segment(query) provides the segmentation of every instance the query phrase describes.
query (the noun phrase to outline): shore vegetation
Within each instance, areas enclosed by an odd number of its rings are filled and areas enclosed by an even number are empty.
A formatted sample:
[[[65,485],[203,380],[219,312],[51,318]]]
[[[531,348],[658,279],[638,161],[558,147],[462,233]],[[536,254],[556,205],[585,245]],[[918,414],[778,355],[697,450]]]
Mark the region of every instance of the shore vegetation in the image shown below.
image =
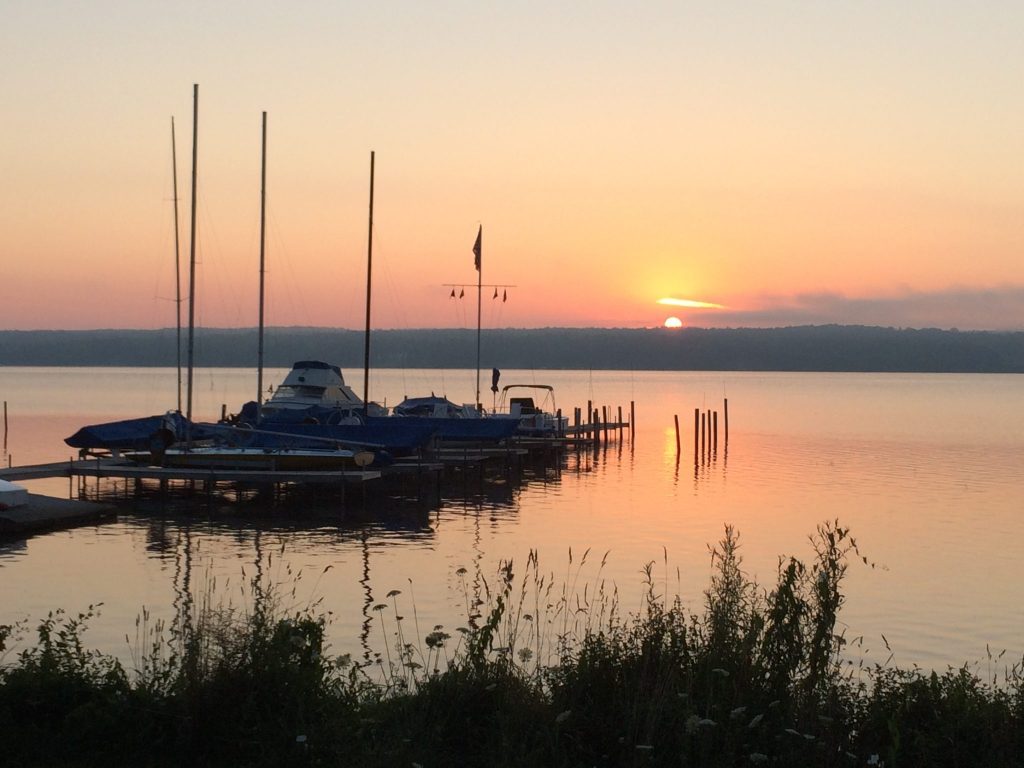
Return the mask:
[[[467,605],[464,627],[420,627],[413,600],[397,589],[372,608],[382,647],[361,659],[331,653],[325,639],[330,618],[317,603],[294,608],[294,589],[253,579],[245,609],[216,603],[207,596],[184,606],[168,625],[139,616],[130,665],[86,647],[84,634],[98,607],[73,616],[57,610],[33,626],[0,626],[0,734],[5,764],[23,766],[704,766],[1020,766],[1024,756],[1024,689],[1021,665],[993,657],[984,673],[972,664],[940,671],[866,664],[837,626],[848,566],[865,561],[847,529],[830,522],[811,535],[811,558],[781,557],[775,584],[764,588],[744,572],[739,535],[730,527],[712,551],[712,576],[699,605],[685,606],[647,565],[645,598],[639,611],[622,611],[615,588],[580,574],[591,553],[571,557],[563,579],[544,573],[534,552],[518,572],[512,562],[503,563],[495,575],[460,571]]]

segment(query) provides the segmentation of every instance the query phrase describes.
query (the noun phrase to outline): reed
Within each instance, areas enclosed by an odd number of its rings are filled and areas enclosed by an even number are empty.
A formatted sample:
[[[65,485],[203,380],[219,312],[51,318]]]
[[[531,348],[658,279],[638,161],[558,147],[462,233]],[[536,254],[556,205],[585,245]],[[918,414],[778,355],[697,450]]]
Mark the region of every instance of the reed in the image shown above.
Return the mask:
[[[854,664],[837,622],[848,563],[863,560],[848,530],[830,522],[811,536],[813,559],[780,558],[776,584],[764,589],[745,574],[739,535],[730,527],[711,552],[714,572],[701,604],[690,609],[669,595],[668,574],[658,580],[653,561],[645,567],[646,594],[638,611],[622,613],[617,592],[602,579],[604,561],[571,552],[565,574],[557,579],[532,551],[518,573],[512,562],[502,563],[495,575],[462,572],[466,624],[450,633],[438,625],[422,634],[410,582],[407,595],[395,589],[375,609],[381,652],[363,663],[328,653],[323,636],[329,621],[316,600],[298,600],[292,573],[270,583],[260,574],[247,582],[244,607],[212,603],[213,588],[166,627],[139,618],[132,669],[85,647],[82,637],[97,608],[73,617],[56,611],[37,625],[35,643],[0,667],[0,734],[9,764],[26,765],[418,765],[758,765],[1018,765],[1024,750],[1024,690],[1021,665],[1008,666],[996,655],[985,678],[968,666],[943,673]],[[0,658],[22,628],[0,627]]]

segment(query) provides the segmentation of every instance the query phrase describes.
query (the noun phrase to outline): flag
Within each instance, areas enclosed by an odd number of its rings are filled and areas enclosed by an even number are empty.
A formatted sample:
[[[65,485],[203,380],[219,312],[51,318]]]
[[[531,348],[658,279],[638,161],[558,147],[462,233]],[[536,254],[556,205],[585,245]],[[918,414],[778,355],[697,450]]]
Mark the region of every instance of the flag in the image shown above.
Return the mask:
[[[500,371],[496,368],[492,368],[492,380],[491,391],[497,393],[498,391],[498,383],[500,376]]]
[[[480,272],[481,268],[482,238],[482,224],[478,230],[478,234],[473,247],[473,252],[475,256],[475,269]]]

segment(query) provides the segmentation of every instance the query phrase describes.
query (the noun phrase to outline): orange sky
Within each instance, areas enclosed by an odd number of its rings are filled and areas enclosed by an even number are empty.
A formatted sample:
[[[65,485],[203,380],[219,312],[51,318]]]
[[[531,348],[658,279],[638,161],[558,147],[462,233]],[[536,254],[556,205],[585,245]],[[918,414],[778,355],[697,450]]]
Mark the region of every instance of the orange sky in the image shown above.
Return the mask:
[[[0,9],[0,62],[8,74],[0,133],[0,328],[166,327],[175,324],[169,116],[177,118],[183,261],[187,261],[192,82],[200,82],[198,322],[218,326],[255,325],[258,272],[260,112],[269,111],[267,324],[361,327],[363,323],[369,152],[377,151],[374,270],[375,328],[474,326],[476,302],[451,300],[443,283],[476,283],[471,249],[478,225],[484,226],[484,282],[514,285],[506,303],[485,297],[485,326],[655,326],[671,314],[695,325],[782,325],[811,322],[1024,329],[1024,174],[1018,161],[1024,117],[1018,74],[1024,70],[1024,6],[989,2],[982,13],[956,5],[863,3],[845,10],[804,3],[740,4],[684,9],[678,3],[549,5],[524,3],[498,11],[449,1],[424,5],[217,3],[67,5],[13,0]],[[688,310],[656,304],[664,296],[720,303],[724,309]]]

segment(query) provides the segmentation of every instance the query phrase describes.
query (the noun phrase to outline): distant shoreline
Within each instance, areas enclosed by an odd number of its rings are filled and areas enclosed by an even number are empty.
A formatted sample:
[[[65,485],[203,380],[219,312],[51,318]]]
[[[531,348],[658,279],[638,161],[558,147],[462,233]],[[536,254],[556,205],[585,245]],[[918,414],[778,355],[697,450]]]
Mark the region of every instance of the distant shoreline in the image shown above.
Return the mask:
[[[714,371],[1024,373],[1024,332],[903,329],[868,326],[819,325],[763,329],[753,328],[711,329],[607,329],[585,328],[489,329],[482,332],[481,367],[505,369]],[[0,366],[129,367],[176,366],[176,329],[153,330],[0,331]],[[371,339],[371,366],[383,368],[469,369],[476,366],[476,331],[468,329],[419,329],[415,330],[374,330]],[[265,366],[286,368],[299,359],[320,359],[348,368],[363,368],[364,332],[344,329],[275,327],[265,330]],[[202,329],[195,332],[194,358],[197,367],[254,367],[258,337],[255,329]]]

